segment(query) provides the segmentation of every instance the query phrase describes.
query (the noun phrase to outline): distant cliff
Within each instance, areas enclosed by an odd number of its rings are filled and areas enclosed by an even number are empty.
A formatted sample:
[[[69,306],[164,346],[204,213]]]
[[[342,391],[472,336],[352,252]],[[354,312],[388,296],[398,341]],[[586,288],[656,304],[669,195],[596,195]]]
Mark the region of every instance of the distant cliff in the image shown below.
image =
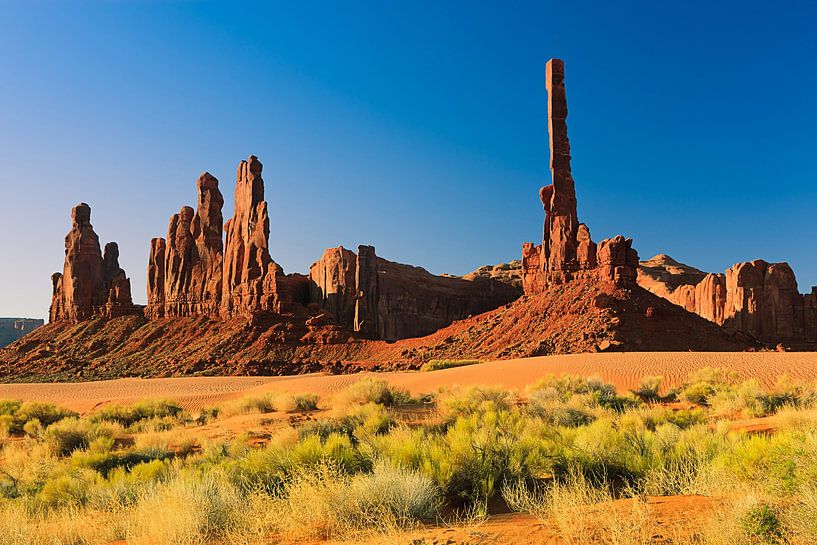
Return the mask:
[[[0,318],[0,347],[10,344],[28,333],[44,324],[44,320],[40,319],[20,318]]]

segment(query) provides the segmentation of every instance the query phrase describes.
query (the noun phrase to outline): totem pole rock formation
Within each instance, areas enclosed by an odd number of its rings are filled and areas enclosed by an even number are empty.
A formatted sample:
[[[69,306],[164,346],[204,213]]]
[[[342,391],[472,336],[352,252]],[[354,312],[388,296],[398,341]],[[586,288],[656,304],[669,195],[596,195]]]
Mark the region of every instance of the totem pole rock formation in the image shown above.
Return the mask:
[[[49,313],[50,322],[66,321],[77,322],[97,316],[113,317],[141,312],[141,308],[133,305],[131,297],[130,282],[118,262],[119,254],[118,245],[114,242],[107,243],[103,254],[100,248],[99,239],[90,222],[91,207],[83,202],[72,208],[72,227],[65,239],[65,259],[63,272],[52,274],[52,302]]]
[[[224,226],[227,241],[223,243],[222,216],[223,198],[216,178],[205,172],[197,180],[198,202],[196,211],[186,205],[170,218],[167,240],[159,238],[152,239],[148,270],[148,304],[146,315],[149,319],[202,315],[214,318],[252,315],[261,311],[279,312],[288,304],[305,298],[306,280],[302,275],[285,275],[281,267],[272,260],[268,251],[269,219],[264,193],[261,162],[254,155],[239,164],[236,183],[234,216]]]
[[[640,285],[682,307],[724,327],[741,332],[766,343],[793,342],[817,342],[817,287],[813,287],[810,294],[800,294],[794,273],[787,263],[771,263],[761,260],[757,260],[735,264],[723,274],[708,274],[675,262],[666,256],[658,256],[641,264],[638,281]],[[698,280],[697,273],[704,276]]]
[[[558,284],[581,278],[597,278],[620,287],[627,287],[635,283],[638,260],[637,252],[632,248],[632,240],[620,236],[601,242],[598,246],[592,241],[588,227],[578,221],[575,187],[570,164],[571,156],[566,121],[568,113],[564,81],[564,62],[558,59],[552,59],[546,63],[546,87],[548,94],[548,125],[552,184],[541,188],[539,194],[545,213],[542,244],[524,243],[522,253],[522,272],[523,286],[526,294],[541,293],[549,284]]]

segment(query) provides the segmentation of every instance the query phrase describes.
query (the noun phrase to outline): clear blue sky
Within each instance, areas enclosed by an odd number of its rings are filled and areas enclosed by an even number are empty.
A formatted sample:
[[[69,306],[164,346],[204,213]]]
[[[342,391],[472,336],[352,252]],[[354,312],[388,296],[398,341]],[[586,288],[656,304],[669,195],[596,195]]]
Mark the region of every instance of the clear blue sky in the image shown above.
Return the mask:
[[[804,292],[817,282],[817,6],[814,2],[309,2],[273,3],[127,2],[26,2],[0,2],[0,216],[3,220],[0,277],[0,315],[45,317],[50,300],[50,274],[61,269],[70,208],[82,200],[92,205],[92,221],[102,241],[118,240],[137,303],[144,301],[149,238],[166,235],[169,216],[185,204],[195,205],[195,178],[205,169],[219,178],[225,198],[225,218],[232,215],[235,166],[251,152],[262,159],[271,216],[270,253],[289,272],[305,272],[325,247],[371,243],[384,258],[423,266],[435,273],[465,273],[480,265],[518,258],[522,242],[540,237],[542,214],[536,190],[549,181],[543,65],[550,56],[564,58],[570,115],[568,120],[580,214],[596,240],[620,233],[633,237],[642,259],[662,251],[705,270],[721,271],[735,262],[758,258],[790,261]]]

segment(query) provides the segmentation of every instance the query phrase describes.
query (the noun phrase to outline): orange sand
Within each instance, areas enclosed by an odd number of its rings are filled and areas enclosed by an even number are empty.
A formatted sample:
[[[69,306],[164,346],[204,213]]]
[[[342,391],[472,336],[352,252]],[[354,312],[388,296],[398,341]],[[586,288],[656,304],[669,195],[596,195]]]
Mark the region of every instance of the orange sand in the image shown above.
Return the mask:
[[[706,367],[719,367],[738,372],[742,378],[754,378],[767,386],[772,386],[780,375],[786,374],[796,380],[812,382],[817,380],[817,352],[779,352],[740,353],[662,352],[658,353],[610,353],[561,355],[489,362],[475,365],[429,372],[401,372],[363,373],[351,375],[328,375],[318,374],[278,377],[197,377],[146,379],[125,379],[80,383],[42,383],[0,384],[0,397],[54,402],[84,413],[104,403],[117,402],[127,403],[146,398],[170,398],[193,410],[252,393],[271,391],[314,392],[326,397],[367,376],[378,376],[415,394],[434,391],[441,386],[487,384],[520,390],[545,375],[567,373],[585,376],[596,375],[624,390],[634,387],[643,375],[660,375],[665,377],[665,386],[671,387],[682,383],[692,371]]]

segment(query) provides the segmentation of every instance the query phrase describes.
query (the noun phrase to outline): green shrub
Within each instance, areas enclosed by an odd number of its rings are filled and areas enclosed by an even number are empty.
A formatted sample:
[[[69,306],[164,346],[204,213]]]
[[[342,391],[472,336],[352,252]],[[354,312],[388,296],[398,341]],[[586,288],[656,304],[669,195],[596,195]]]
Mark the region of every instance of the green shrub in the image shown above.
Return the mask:
[[[341,538],[358,532],[374,530],[384,533],[414,527],[419,521],[432,519],[436,515],[439,502],[439,493],[432,481],[413,471],[397,468],[385,463],[378,463],[373,468],[372,472],[350,476],[331,464],[323,464],[294,473],[285,484],[284,501],[284,525],[286,533],[293,537],[326,539]]]
[[[88,500],[93,485],[98,482],[99,476],[94,471],[77,469],[46,481],[38,496],[39,501],[46,507],[75,506],[81,506]]]
[[[782,524],[777,509],[767,503],[762,503],[747,510],[741,519],[741,525],[746,535],[756,539],[761,543],[765,545],[775,545],[783,542],[783,533]]]
[[[354,404],[363,405],[369,403],[375,403],[387,406],[409,403],[413,400],[410,395],[406,390],[392,387],[386,380],[373,377],[365,377],[348,387],[339,395],[338,400],[341,404]]]
[[[515,393],[498,387],[484,386],[473,386],[463,389],[454,389],[440,392],[439,399],[441,412],[452,417],[469,415],[494,410],[508,410],[517,403],[518,399]]]
[[[59,456],[69,455],[75,450],[87,448],[92,440],[102,437],[112,438],[122,428],[104,423],[95,424],[85,419],[67,418],[48,426],[43,434],[43,440],[53,453]]]
[[[660,399],[660,390],[664,380],[662,376],[646,376],[641,378],[638,385],[634,391],[634,393],[643,399],[650,401],[655,401]]]
[[[277,411],[289,413],[317,410],[319,397],[317,394],[304,393],[302,394],[281,394],[275,398],[273,403]]]
[[[432,371],[464,366],[472,365],[480,363],[480,360],[471,359],[457,360],[434,359],[427,362],[421,367],[421,371]]]
[[[696,382],[688,385],[683,388],[680,393],[683,400],[703,406],[708,406],[710,397],[716,393],[714,386],[706,382]]]
[[[118,423],[125,427],[129,427],[138,422],[150,419],[168,419],[168,422],[174,422],[182,416],[183,410],[177,403],[167,400],[147,400],[128,405],[112,404],[102,407],[90,415],[89,420],[93,422],[109,421]]]

